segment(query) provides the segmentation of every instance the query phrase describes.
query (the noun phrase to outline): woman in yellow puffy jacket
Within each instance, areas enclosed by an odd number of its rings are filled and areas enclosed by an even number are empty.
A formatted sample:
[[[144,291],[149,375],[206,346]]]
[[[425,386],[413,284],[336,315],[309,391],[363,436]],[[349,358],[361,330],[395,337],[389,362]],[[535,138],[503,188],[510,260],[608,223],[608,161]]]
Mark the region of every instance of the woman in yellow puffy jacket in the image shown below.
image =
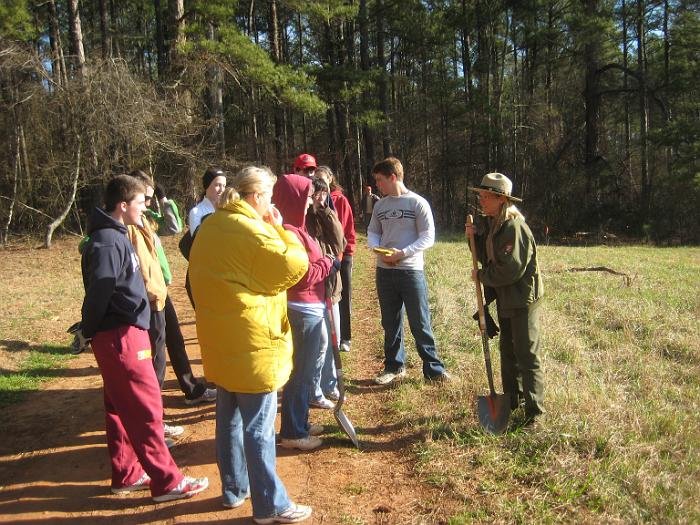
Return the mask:
[[[274,424],[277,405],[277,390],[288,381],[292,367],[292,338],[286,310],[286,290],[300,280],[309,269],[306,251],[294,234],[283,229],[281,215],[271,204],[272,191],[276,178],[268,168],[248,167],[241,171],[222,197],[218,210],[201,225],[191,250],[189,267],[192,290],[196,304],[196,322],[205,375],[217,385],[216,430],[217,461],[222,481],[223,505],[229,508],[239,507],[248,496],[252,500],[253,518],[256,523],[298,522],[311,515],[311,508],[291,502],[275,468],[276,453]]]

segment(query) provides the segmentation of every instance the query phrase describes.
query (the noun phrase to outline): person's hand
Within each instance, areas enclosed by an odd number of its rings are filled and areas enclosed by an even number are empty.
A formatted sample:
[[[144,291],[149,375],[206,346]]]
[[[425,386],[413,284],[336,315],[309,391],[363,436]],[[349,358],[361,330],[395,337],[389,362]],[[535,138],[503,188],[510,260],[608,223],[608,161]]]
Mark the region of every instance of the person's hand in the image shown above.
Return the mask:
[[[325,256],[331,260],[333,268],[336,271],[340,270],[341,266],[341,260],[333,255],[331,254],[326,254]]]
[[[403,251],[394,248],[392,255],[382,255],[382,261],[386,264],[394,266],[405,256]]]
[[[465,236],[469,239],[471,235],[474,235],[476,231],[473,224],[465,224]]]
[[[91,339],[87,338],[83,335],[82,331],[80,329],[74,332],[74,339],[71,345],[71,353],[76,354],[82,353],[90,347]]]
[[[269,205],[268,212],[263,219],[270,224],[274,226],[281,226],[283,221],[282,216],[278,209],[273,205]]]

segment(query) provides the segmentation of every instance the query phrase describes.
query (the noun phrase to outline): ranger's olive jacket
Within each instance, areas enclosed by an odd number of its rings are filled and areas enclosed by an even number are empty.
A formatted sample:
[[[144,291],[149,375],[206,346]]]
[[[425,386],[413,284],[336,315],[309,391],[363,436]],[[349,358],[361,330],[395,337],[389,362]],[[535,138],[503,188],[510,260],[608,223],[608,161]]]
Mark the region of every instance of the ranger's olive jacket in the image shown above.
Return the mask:
[[[292,336],[287,314],[286,290],[295,284],[306,274],[309,265],[306,251],[294,233],[264,222],[247,202],[239,200],[217,210],[199,227],[190,253],[189,266],[190,281],[196,306],[196,324],[205,377],[232,393],[264,393],[277,390],[287,382],[292,369]]]
[[[538,300],[543,294],[543,285],[537,261],[537,250],[533,235],[522,217],[518,216],[506,220],[494,236],[494,245],[495,261],[488,262],[485,245],[487,234],[477,235],[477,247],[478,257],[482,264],[482,268],[478,273],[479,278],[485,287],[493,287],[496,292],[498,310],[500,315],[507,317],[510,310],[524,308]]]

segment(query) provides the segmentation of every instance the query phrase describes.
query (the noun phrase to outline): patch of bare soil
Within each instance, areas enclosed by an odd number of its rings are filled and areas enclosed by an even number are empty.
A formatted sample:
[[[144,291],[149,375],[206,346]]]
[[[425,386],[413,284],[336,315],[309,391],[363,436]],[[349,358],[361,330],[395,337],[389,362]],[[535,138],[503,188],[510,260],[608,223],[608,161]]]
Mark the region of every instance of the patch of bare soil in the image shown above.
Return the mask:
[[[250,502],[235,510],[222,508],[219,476],[215,461],[214,430],[214,404],[187,407],[170,366],[163,393],[167,422],[186,426],[186,433],[172,452],[177,463],[186,474],[209,477],[210,489],[192,499],[156,504],[144,492],[119,497],[110,493],[110,466],[105,442],[101,379],[93,354],[86,352],[74,360],[40,391],[30,394],[19,404],[6,408],[0,416],[0,522],[31,523],[252,523]],[[328,431],[323,448],[310,452],[294,452],[278,449],[278,471],[293,500],[313,506],[314,516],[305,523],[328,524],[370,524],[444,523],[448,503],[436,489],[421,483],[414,475],[411,445],[422,438],[385,417],[385,406],[393,392],[372,385],[371,379],[382,365],[375,359],[376,333],[381,329],[377,318],[375,293],[363,292],[356,295],[355,312],[353,350],[343,358],[352,361],[345,412],[354,424],[363,447],[359,452],[339,430],[331,411],[312,410],[311,422],[325,424]],[[201,362],[192,312],[182,287],[174,284],[170,290],[180,317],[194,371],[201,374]],[[49,257],[55,254],[33,250],[28,257]],[[183,282],[179,274],[174,282]]]

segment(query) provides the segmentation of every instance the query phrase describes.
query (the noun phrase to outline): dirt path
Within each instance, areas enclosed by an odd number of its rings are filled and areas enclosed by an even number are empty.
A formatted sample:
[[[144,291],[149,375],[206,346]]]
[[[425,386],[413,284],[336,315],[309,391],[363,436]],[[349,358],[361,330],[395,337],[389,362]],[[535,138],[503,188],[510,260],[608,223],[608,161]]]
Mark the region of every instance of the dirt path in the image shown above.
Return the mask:
[[[117,497],[109,492],[109,467],[104,435],[101,379],[92,353],[84,353],[74,360],[40,391],[28,395],[23,402],[5,409],[0,437],[0,522],[31,523],[218,523],[250,523],[251,507],[248,502],[238,509],[228,510],[221,507],[220,486],[214,451],[214,405],[186,406],[170,366],[163,393],[167,422],[186,426],[186,433],[172,452],[177,463],[188,474],[209,476],[211,485],[208,491],[190,500],[155,504],[143,493]],[[389,419],[382,407],[390,400],[391,392],[372,385],[370,380],[380,366],[377,348],[379,324],[376,318],[376,298],[373,292],[356,294],[353,350],[348,358],[351,378],[346,412],[356,427],[362,443],[362,451],[357,451],[339,431],[330,411],[312,410],[312,422],[326,424],[328,430],[323,448],[309,453],[296,453],[278,449],[278,471],[293,499],[314,507],[313,523],[340,524],[380,523],[443,523],[445,509],[439,493],[415,479],[409,446],[420,438]],[[192,313],[182,287],[173,286],[171,292],[180,316],[194,370],[201,375],[201,362]],[[355,274],[359,282],[372,283],[366,269],[365,275]]]

